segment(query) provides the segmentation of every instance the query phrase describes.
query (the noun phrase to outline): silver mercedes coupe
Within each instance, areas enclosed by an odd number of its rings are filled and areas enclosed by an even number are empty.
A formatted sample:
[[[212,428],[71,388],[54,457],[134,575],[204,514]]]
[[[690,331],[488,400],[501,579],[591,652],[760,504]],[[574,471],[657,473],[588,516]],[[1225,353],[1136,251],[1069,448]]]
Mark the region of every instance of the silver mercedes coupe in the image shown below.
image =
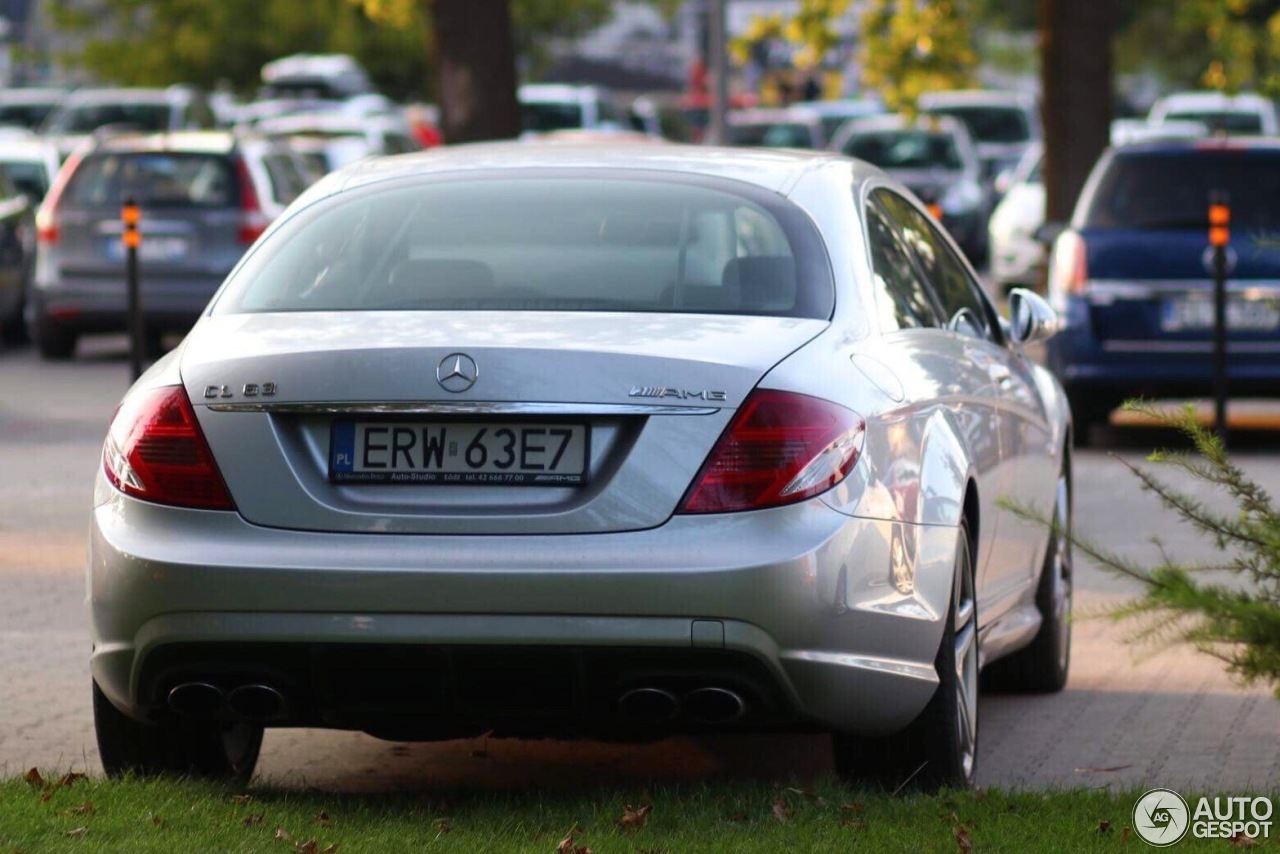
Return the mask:
[[[840,776],[884,785],[971,786],[978,752],[978,685],[1055,692],[1067,679],[1071,600],[1069,410],[1060,385],[1022,349],[1053,334],[1057,318],[1037,295],[1017,290],[1001,319],[958,249],[908,192],[872,166],[836,155],[668,146],[489,145],[366,161],[326,177],[286,211],[234,269],[190,335],[127,393],[109,429],[95,492],[88,570],[96,731],[105,771],[248,778],[267,727],[331,727],[408,741],[481,735],[623,739],[734,731],[829,731]],[[1035,510],[1053,524],[1024,521],[1007,502]]]

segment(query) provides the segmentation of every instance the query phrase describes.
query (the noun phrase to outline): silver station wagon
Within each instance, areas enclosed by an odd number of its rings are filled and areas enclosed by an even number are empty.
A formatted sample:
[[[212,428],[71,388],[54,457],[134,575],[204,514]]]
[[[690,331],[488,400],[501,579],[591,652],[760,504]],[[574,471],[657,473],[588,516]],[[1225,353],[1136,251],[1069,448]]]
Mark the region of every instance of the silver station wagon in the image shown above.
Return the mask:
[[[1069,411],[1057,381],[1023,355],[1023,344],[1052,335],[1057,319],[1036,295],[1014,292],[1009,320],[998,317],[955,245],[904,189],[875,168],[837,155],[640,145],[492,145],[366,161],[327,176],[296,201],[245,255],[184,342],[129,390],[110,428],[96,487],[89,564],[95,721],[106,771],[248,777],[267,727],[333,727],[407,741],[482,735],[633,738],[732,731],[830,731],[839,773],[888,785],[970,785],[977,755],[979,670],[1008,690],[1055,691],[1066,681],[1071,597]],[[1002,497],[1057,516],[1056,526],[1026,523],[1003,509]]]

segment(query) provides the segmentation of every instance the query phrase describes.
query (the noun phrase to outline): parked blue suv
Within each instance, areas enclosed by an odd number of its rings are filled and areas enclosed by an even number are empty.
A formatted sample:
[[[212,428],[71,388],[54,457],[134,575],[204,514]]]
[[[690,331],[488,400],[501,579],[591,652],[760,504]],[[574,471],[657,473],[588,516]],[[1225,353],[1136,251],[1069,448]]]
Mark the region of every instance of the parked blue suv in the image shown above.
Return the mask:
[[[1049,298],[1065,319],[1065,330],[1048,342],[1048,361],[1070,396],[1078,442],[1088,443],[1091,424],[1104,422],[1112,409],[1127,397],[1201,397],[1211,395],[1213,312],[1212,252],[1208,237],[1208,210],[1212,193],[1226,192],[1231,212],[1231,241],[1228,250],[1228,372],[1231,396],[1280,395],[1280,140],[1234,138],[1138,143],[1107,151],[1095,166],[1078,203],[1069,229],[1057,238],[1050,261]]]

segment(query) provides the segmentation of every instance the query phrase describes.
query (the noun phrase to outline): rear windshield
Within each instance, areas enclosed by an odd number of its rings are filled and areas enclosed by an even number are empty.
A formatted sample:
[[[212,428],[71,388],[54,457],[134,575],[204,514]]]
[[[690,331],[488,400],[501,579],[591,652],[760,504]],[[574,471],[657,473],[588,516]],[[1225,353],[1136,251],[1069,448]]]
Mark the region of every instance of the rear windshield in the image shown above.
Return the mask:
[[[926,169],[933,168],[951,170],[963,169],[963,163],[952,135],[920,130],[863,133],[850,137],[843,146],[843,153],[888,170],[899,169]]]
[[[1200,122],[1206,126],[1210,132],[1220,132],[1242,134],[1263,134],[1262,116],[1255,112],[1231,111],[1185,111],[1168,113],[1165,120],[1183,120]]]
[[[525,131],[538,133],[566,129],[579,128],[583,126],[584,119],[581,105],[574,103],[545,102],[541,103],[526,102],[521,104],[522,126]]]
[[[161,103],[106,103],[102,104],[88,104],[71,107],[53,116],[50,131],[56,133],[90,133],[102,127],[111,126],[140,131],[164,131],[169,129],[171,106]]]
[[[35,201],[42,200],[48,189],[50,177],[47,170],[43,164],[29,161],[18,161],[14,162],[3,162],[3,168],[18,191],[25,194]]]
[[[48,104],[16,104],[0,105],[0,125],[25,127],[33,130],[39,127],[44,121],[55,105],[50,103]]]
[[[1238,229],[1272,229],[1280,227],[1280,151],[1216,150],[1185,151],[1118,153],[1111,161],[1094,192],[1085,217],[1085,227],[1104,228],[1207,229],[1210,198],[1213,191],[1225,191],[1231,208],[1231,227]]]
[[[89,155],[74,172],[67,185],[61,203],[70,206],[95,207],[117,207],[130,196],[140,205],[154,207],[230,207],[238,204],[238,183],[231,161],[224,156],[155,152],[115,152]]]
[[[835,298],[826,252],[813,225],[799,209],[779,196],[734,182],[660,177],[594,178],[573,174],[548,178],[528,176],[376,185],[322,202],[284,223],[231,279],[215,313],[287,311],[414,310],[610,311],[745,314],[829,318]]]
[[[1014,107],[984,106],[948,107],[928,110],[931,114],[950,116],[962,121],[967,127],[972,138],[979,143],[1022,143],[1030,140],[1030,130],[1025,113],[1021,109]]]
[[[729,140],[732,145],[752,147],[774,147],[813,148],[815,141],[808,125],[793,123],[761,123],[759,124],[735,124],[728,126]]]

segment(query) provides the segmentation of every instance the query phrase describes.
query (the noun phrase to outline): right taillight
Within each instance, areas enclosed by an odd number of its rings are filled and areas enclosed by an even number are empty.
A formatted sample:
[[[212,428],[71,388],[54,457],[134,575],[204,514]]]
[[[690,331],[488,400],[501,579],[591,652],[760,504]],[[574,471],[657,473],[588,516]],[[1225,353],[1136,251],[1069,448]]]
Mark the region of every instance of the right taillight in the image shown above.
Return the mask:
[[[121,406],[111,424],[104,448],[104,469],[108,480],[125,494],[152,502],[183,507],[218,510],[234,510],[235,506],[210,452],[184,388],[180,386],[166,386],[133,396]]]
[[[240,197],[240,217],[237,232],[237,242],[246,245],[252,244],[265,230],[271,222],[262,209],[258,194],[247,164],[243,159],[237,159],[236,165]]]
[[[1083,237],[1075,231],[1065,231],[1055,241],[1051,255],[1048,279],[1048,292],[1051,303],[1060,310],[1064,310],[1067,296],[1079,296],[1085,293],[1088,281],[1087,258],[1087,248]]]
[[[810,396],[773,390],[756,390],[746,399],[714,447],[681,503],[680,513],[715,513],[768,508],[801,501],[826,491],[844,479],[858,461],[866,426],[859,414],[831,402]]]

